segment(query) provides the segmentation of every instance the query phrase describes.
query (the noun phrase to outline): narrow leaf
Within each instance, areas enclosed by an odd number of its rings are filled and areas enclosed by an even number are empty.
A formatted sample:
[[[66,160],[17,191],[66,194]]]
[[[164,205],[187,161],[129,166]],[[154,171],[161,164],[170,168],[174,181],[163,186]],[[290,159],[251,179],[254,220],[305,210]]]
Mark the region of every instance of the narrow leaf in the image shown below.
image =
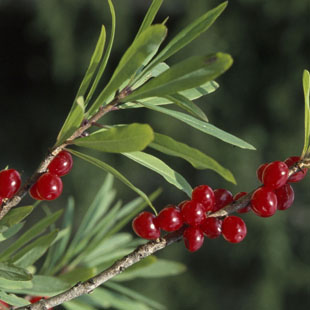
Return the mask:
[[[25,223],[23,222],[14,225],[7,229],[6,229],[0,233],[0,242],[5,240],[8,239],[16,234],[21,230]]]
[[[155,133],[155,138],[153,142],[149,145],[150,147],[168,155],[174,156],[182,158],[190,163],[194,168],[199,169],[210,169],[216,172],[228,181],[236,184],[235,179],[231,172],[223,167],[216,161],[202,152],[198,150],[183,143],[179,142],[168,136],[159,133]]]
[[[166,164],[161,160],[154,156],[146,153],[140,152],[133,152],[129,153],[123,153],[123,155],[161,175],[165,180],[179,189],[183,191],[191,198],[192,188],[184,178],[184,177],[172,169]]]
[[[17,266],[11,263],[0,263],[0,277],[8,280],[15,281],[28,281],[32,279],[32,278],[31,274],[27,272],[24,268],[20,267]]]
[[[6,292],[2,291],[0,291],[0,300],[3,301],[12,306],[21,307],[29,305],[30,303],[29,301],[23,298],[17,296],[13,294],[7,294]],[[3,308],[2,308],[0,309],[5,309]]]
[[[310,74],[308,70],[304,70],[303,75],[303,88],[305,104],[305,134],[303,151],[302,153],[302,157],[304,157],[307,153],[309,149],[310,129],[310,109],[309,105],[310,87]]]
[[[5,217],[0,220],[0,227],[3,226],[11,227],[12,226],[20,222],[25,218],[32,212],[34,207],[32,206],[23,206],[25,207],[20,207],[12,209]]]
[[[109,165],[108,164],[88,155],[70,149],[69,151],[74,155],[106,171],[107,172],[112,174],[130,188],[143,198],[149,205],[154,211],[156,215],[157,213],[155,207],[154,207],[149,199],[146,194],[136,187],[126,178],[114,168]]]
[[[31,280],[27,281],[23,281],[9,280],[2,278],[0,278],[0,290],[4,290],[6,292],[14,292],[18,290],[25,289],[31,289],[33,285]]]
[[[104,152],[111,152],[115,153],[128,152],[138,151],[142,150],[152,141],[154,137],[152,128],[148,124],[144,124],[132,123],[134,124],[113,127],[108,129],[101,129],[86,137],[80,138],[73,141],[75,145],[81,146],[97,150]]]
[[[159,106],[155,106],[145,102],[140,102],[141,104],[150,109],[170,116],[179,120],[198,130],[215,137],[227,143],[246,149],[255,150],[255,148],[250,144],[231,134],[224,131],[209,123],[204,122],[197,119],[189,115],[176,111],[164,108]]]
[[[105,104],[107,99],[117,90],[119,89],[121,85],[133,76],[141,66],[151,58],[157,51],[159,47],[166,35],[167,31],[166,27],[163,25],[154,25],[145,30],[132,44],[125,53],[119,63],[112,77],[106,87],[105,87],[89,110],[88,114],[91,116],[95,113],[101,105]]]
[[[84,112],[85,108],[84,101],[83,97],[78,97],[74,102],[68,115],[58,135],[56,145],[60,145],[70,137],[80,126],[83,120],[84,116]]]
[[[76,300],[73,300],[66,302],[62,304],[66,309],[71,310],[97,310],[97,308],[91,306],[87,303],[85,303],[75,299]]]
[[[226,71],[232,64],[232,59],[230,55],[222,53],[217,53],[212,55],[200,56],[193,56],[172,66],[168,69],[136,90],[131,94],[123,98],[123,102],[134,101],[144,98],[157,96],[160,97],[177,93],[184,90],[193,88],[201,85],[216,78]]]
[[[97,272],[97,269],[95,268],[83,267],[76,267],[78,268],[74,268],[73,270],[66,273],[63,273],[59,278],[70,284],[72,286],[81,281],[85,281],[95,276]]]

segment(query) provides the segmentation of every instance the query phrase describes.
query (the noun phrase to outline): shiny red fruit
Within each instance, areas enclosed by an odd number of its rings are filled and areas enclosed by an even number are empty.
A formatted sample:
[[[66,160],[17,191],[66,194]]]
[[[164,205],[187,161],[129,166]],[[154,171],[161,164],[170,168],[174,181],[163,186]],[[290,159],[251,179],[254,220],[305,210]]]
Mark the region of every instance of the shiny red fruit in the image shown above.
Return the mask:
[[[268,164],[269,163],[263,163],[265,164],[261,164],[256,171],[256,173],[258,180],[262,183],[263,183],[262,178],[264,170]]]
[[[201,185],[196,187],[195,187],[192,192],[192,200],[196,201],[202,204],[203,204],[204,208],[205,208],[205,212],[211,211],[213,207],[214,203],[214,193],[212,189],[212,188],[207,185]]]
[[[17,170],[13,169],[6,169],[8,170],[4,170],[0,171],[0,196],[3,198],[11,198],[16,194],[20,187],[21,183],[21,179],[20,175]]]
[[[177,207],[182,211],[182,209],[185,203],[186,203],[191,200],[185,200],[181,202],[180,202]]]
[[[233,196],[231,192],[225,189],[216,189],[215,191],[214,189],[215,202],[213,207],[212,212],[215,212],[221,209],[229,204],[233,201]]]
[[[288,182],[293,183],[301,181],[306,175],[308,170],[307,168],[303,168],[302,170],[297,172],[289,177]],[[300,161],[301,158],[298,156],[292,156],[288,158],[284,161],[287,165],[289,169],[290,168],[297,162]]]
[[[220,236],[222,231],[222,220],[219,219],[215,217],[208,217],[200,224],[200,228],[207,237],[212,239],[216,238]]]
[[[43,200],[42,198],[39,194],[37,190],[38,184],[37,182],[30,188],[29,193],[32,198],[36,200]]]
[[[1,300],[0,299],[0,304],[4,305],[5,307],[9,309],[10,307],[10,305],[5,302]],[[0,308],[1,308],[1,307],[0,306]]]
[[[160,230],[156,223],[156,217],[152,213],[145,211],[136,216],[133,220],[132,225],[132,227],[136,234],[142,238],[150,240],[152,240],[156,239],[160,237]]]
[[[253,212],[259,216],[264,217],[269,217],[273,215],[276,211],[277,209],[277,197],[275,193],[271,190],[268,188],[263,186],[263,187],[258,188],[252,195],[251,200],[251,205]]]
[[[287,165],[283,162],[279,161],[275,161],[267,165],[263,172],[262,181],[263,179],[263,184],[271,189],[276,189],[282,186],[287,182],[289,170]]]
[[[222,227],[222,235],[226,241],[233,243],[238,243],[242,241],[245,237],[247,233],[247,228],[245,222],[240,218],[236,216],[228,216],[223,220]]]
[[[32,304],[37,302],[41,300],[42,299],[46,299],[47,297],[38,296],[34,296],[30,298],[29,302]],[[54,308],[50,308],[47,310],[51,310]]]
[[[294,191],[291,185],[290,184],[286,184],[279,188],[280,189],[275,190],[275,193],[277,197],[277,209],[280,210],[285,210],[289,208],[292,205],[294,201]]]
[[[204,236],[202,230],[198,227],[197,227],[190,226],[186,228],[183,233],[183,239],[186,247],[190,252],[194,252],[201,248],[202,244],[203,246]]]
[[[192,200],[187,202],[183,205],[181,213],[182,213],[183,219],[184,222],[192,226],[196,226],[200,224],[206,217],[205,213],[205,209],[203,205],[196,201]]]
[[[177,208],[173,205],[169,205],[162,210],[161,210],[156,219],[156,223],[158,227],[164,230],[169,232],[171,231],[175,231],[179,229],[183,226],[183,220],[182,215],[180,209]]]
[[[61,179],[56,175],[49,173],[43,173],[45,174],[41,175],[37,182],[37,192],[38,196],[42,198],[44,200],[53,200],[57,198],[61,195],[63,189],[63,185]]]
[[[66,151],[61,151],[51,162],[48,167],[49,172],[56,175],[60,177],[65,175],[69,173],[71,170],[73,165],[73,161],[72,157],[70,153]]]
[[[249,203],[248,205],[241,209],[237,210],[237,213],[241,213],[240,214],[249,212],[251,209],[251,204]],[[235,195],[233,198],[234,202],[235,201],[248,194],[245,192],[240,192],[236,194]]]

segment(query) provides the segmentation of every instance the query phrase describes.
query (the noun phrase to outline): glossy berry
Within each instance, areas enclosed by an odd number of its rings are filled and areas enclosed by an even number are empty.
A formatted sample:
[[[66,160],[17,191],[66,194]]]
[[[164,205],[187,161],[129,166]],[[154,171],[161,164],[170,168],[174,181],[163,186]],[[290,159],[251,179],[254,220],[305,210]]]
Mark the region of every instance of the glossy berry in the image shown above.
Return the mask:
[[[213,207],[212,212],[215,212],[221,209],[229,204],[233,201],[233,196],[231,192],[225,189],[216,189],[215,191],[214,189],[215,202]]]
[[[10,198],[14,196],[20,187],[21,183],[21,178],[19,172],[14,169],[6,169],[8,170],[4,170],[0,171],[0,196],[3,198]]]
[[[247,233],[247,230],[245,222],[240,218],[236,216],[228,216],[223,220],[222,227],[222,235],[226,241],[233,243],[238,243],[242,241],[245,237]]]
[[[182,209],[185,203],[186,203],[191,200],[185,200],[181,202],[180,202],[177,207],[178,208],[182,211]]]
[[[276,212],[277,208],[277,197],[275,193],[268,188],[263,186],[263,187],[258,188],[252,195],[251,200],[251,205],[253,212],[259,216],[264,217],[269,217],[273,215]]]
[[[263,179],[263,184],[271,189],[276,189],[282,186],[287,182],[289,170],[287,165],[283,162],[279,161],[275,161],[267,165],[263,172],[262,181]]]
[[[203,246],[204,236],[202,230],[198,227],[190,226],[186,228],[183,233],[183,239],[186,247],[190,252],[194,252],[201,248],[202,244]]]
[[[289,177],[288,182],[293,183],[301,181],[301,180],[306,176],[308,168],[303,168],[302,170],[297,172]],[[298,156],[292,156],[288,158],[284,161],[287,165],[289,169],[290,168],[297,162],[300,161],[301,158]]]
[[[292,205],[294,201],[294,191],[291,185],[290,184],[286,184],[279,188],[280,189],[275,190],[275,193],[277,197],[277,209],[280,210],[285,210],[289,208]]]
[[[10,307],[10,305],[5,302],[1,300],[0,299],[0,304],[1,304],[7,308],[9,309]],[[0,306],[0,308],[1,308],[1,307]]]
[[[37,192],[38,196],[42,198],[44,200],[53,200],[57,198],[61,195],[63,189],[63,185],[61,179],[56,175],[49,173],[43,173],[45,174],[41,175],[37,182]]]
[[[202,204],[203,204],[204,208],[205,208],[205,212],[211,211],[213,207],[214,203],[214,193],[212,189],[212,188],[207,185],[201,185],[194,188],[192,194],[192,200],[196,201]]]
[[[214,217],[208,217],[201,223],[199,227],[207,237],[212,239],[220,236],[222,231],[222,220],[219,219]]]
[[[168,205],[167,207],[162,210],[161,210],[156,219],[156,223],[158,227],[164,230],[169,232],[171,231],[175,231],[179,229],[183,226],[183,220],[182,215],[180,209],[179,209],[172,205]]]
[[[206,217],[205,213],[205,209],[203,205],[196,201],[192,200],[187,202],[183,205],[181,213],[182,213],[183,219],[184,222],[192,226],[196,226],[200,224]]]
[[[56,175],[60,177],[65,175],[69,173],[72,168],[73,165],[73,161],[72,157],[70,153],[66,151],[61,151],[51,162],[48,167],[49,172]]]
[[[262,178],[264,170],[268,164],[269,163],[263,163],[265,164],[261,164],[256,171],[256,174],[258,179],[262,184],[263,182]]]
[[[251,209],[251,204],[249,203],[248,205],[241,209],[237,210],[237,213],[246,213],[250,211]],[[236,194],[235,195],[233,198],[234,202],[235,201],[248,194],[245,192],[240,192]]]
[[[142,238],[151,240],[156,239],[160,237],[160,230],[156,223],[156,217],[152,213],[145,211],[138,215],[134,218],[132,223],[132,227],[136,234]]]
[[[43,200],[42,198],[39,194],[37,190],[38,184],[37,182],[30,188],[29,193],[32,198],[36,200]]]

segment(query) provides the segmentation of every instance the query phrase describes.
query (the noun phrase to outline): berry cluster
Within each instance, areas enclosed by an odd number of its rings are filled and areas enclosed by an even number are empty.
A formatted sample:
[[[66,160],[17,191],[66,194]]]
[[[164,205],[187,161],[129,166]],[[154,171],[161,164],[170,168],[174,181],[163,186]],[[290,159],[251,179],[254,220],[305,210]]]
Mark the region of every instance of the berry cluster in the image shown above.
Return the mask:
[[[176,231],[183,227],[183,238],[186,248],[192,252],[196,251],[202,246],[205,236],[212,239],[222,235],[225,240],[232,243],[239,243],[244,239],[247,233],[247,229],[245,223],[240,217],[234,216],[227,216],[223,218],[212,216],[213,213],[236,201],[247,194],[246,192],[240,192],[233,196],[227,189],[217,189],[213,191],[208,185],[200,185],[193,189],[191,200],[181,202],[178,206],[172,205],[168,205],[156,216],[149,212],[143,212],[136,216],[132,223],[133,229],[137,235],[143,238],[151,240],[159,238],[161,230],[168,232]],[[258,179],[264,184],[254,191],[248,204],[236,212],[241,213],[245,213],[251,210],[256,214],[262,217],[268,217],[274,214],[278,210],[285,210],[291,206],[294,200],[294,191],[289,183],[297,182],[303,179],[307,172],[306,168],[295,173],[289,177],[289,169],[299,161],[299,157],[295,156],[289,158],[283,162],[277,161],[267,164],[261,165],[257,170]]]
[[[20,187],[21,183],[21,179],[20,175],[17,170],[13,169],[8,169],[0,171],[0,205],[2,204],[3,200],[7,198],[11,198],[16,194]]]
[[[48,167],[48,172],[41,175],[37,181],[31,188],[29,192],[31,197],[37,200],[53,200],[57,198],[61,195],[63,189],[63,185],[62,181],[60,177],[61,177],[69,173],[72,168],[73,164],[73,160],[71,154],[66,151],[61,151],[51,162]]]

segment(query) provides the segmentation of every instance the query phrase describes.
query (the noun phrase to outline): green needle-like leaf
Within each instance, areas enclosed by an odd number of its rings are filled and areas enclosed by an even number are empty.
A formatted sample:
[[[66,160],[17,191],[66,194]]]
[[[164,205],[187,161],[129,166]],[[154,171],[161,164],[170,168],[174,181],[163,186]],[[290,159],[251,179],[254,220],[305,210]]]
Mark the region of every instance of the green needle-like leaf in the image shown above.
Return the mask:
[[[19,307],[25,306],[30,304],[30,302],[23,298],[15,296],[17,295],[12,294],[8,294],[3,291],[0,291],[0,297],[1,301],[3,301],[10,305],[14,306]]]
[[[0,234],[0,242],[10,238],[11,237],[18,233],[22,227],[23,227],[25,223],[23,222],[19,223],[18,223],[10,227],[9,228],[5,227]],[[4,228],[3,226],[2,228]]]
[[[11,264],[5,263],[0,263],[0,278],[3,278],[8,280],[17,281],[28,281],[32,279],[32,278],[31,274],[26,271],[25,269],[14,265],[10,263]]]
[[[98,167],[113,175],[117,178],[134,191],[144,199],[154,211],[156,215],[158,213],[157,212],[155,208],[149,199],[146,194],[136,187],[126,178],[119,172],[114,168],[106,163],[99,160],[95,158],[90,156],[71,149],[69,151],[74,155]]]
[[[302,155],[303,158],[308,153],[309,149],[310,129],[310,109],[309,105],[310,87],[310,75],[308,70],[304,70],[303,75],[303,88],[305,104],[305,132],[304,145]]]
[[[200,86],[201,85],[216,78],[227,70],[232,64],[232,59],[230,55],[222,53],[216,53],[216,54],[204,56],[197,56],[191,57],[170,67],[169,69],[165,71],[136,90],[131,94],[122,99],[125,102],[133,101],[149,97],[155,97],[153,96],[161,97],[174,94],[184,90]]]
[[[132,123],[134,124],[113,127],[108,129],[101,129],[86,137],[81,138],[74,140],[73,144],[105,152],[121,153],[122,152],[130,152],[143,150],[154,138],[152,129],[148,124],[144,124]]]
[[[20,207],[12,209],[4,218],[0,220],[0,227],[5,226],[10,227],[18,223],[19,223],[32,212],[34,207],[32,206],[23,206],[25,207]]]
[[[197,119],[189,115],[176,111],[157,106],[144,102],[140,102],[141,104],[150,109],[161,113],[166,114],[183,122],[205,133],[215,137],[227,143],[246,149],[255,150],[255,148],[250,144],[233,135],[226,132],[209,123],[204,122]]]
[[[161,175],[165,180],[186,193],[191,198],[192,189],[188,182],[184,178],[184,177],[172,169],[165,163],[161,160],[154,156],[143,152],[133,152],[129,153],[123,153],[123,155]]]
[[[163,25],[154,25],[147,28],[132,44],[125,53],[119,63],[112,77],[106,87],[105,87],[89,110],[87,115],[91,116],[95,113],[101,105],[105,104],[107,99],[112,95],[128,80],[134,76],[141,66],[150,60],[157,51],[160,45],[164,39],[167,32],[167,28]]]
[[[235,179],[231,172],[220,165],[217,161],[198,150],[183,143],[179,142],[168,136],[159,133],[155,133],[155,138],[153,142],[149,145],[150,147],[168,155],[175,156],[182,158],[190,163],[194,168],[199,169],[210,169],[216,172],[228,181],[236,184]]]

